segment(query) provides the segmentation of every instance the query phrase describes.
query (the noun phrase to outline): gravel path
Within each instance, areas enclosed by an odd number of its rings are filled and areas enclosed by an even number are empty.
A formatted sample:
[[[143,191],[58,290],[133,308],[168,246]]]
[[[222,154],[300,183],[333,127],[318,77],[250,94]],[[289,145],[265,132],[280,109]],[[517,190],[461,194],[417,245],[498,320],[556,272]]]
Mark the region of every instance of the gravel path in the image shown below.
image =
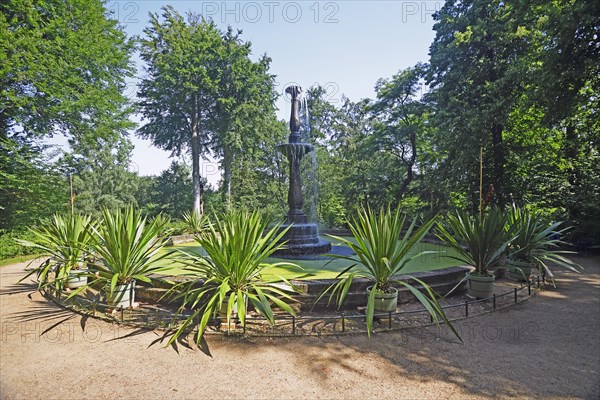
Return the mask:
[[[571,398],[600,399],[600,257],[578,258],[587,271],[581,275],[559,271],[556,289],[550,289],[521,305],[457,323],[465,343],[459,344],[444,330],[425,328],[375,335],[370,339],[363,335],[336,338],[246,339],[210,337],[206,351],[179,346],[178,351],[155,342],[159,337],[155,332],[141,332],[91,319],[85,320],[52,306],[37,293],[31,295],[33,286],[15,286],[23,273],[24,263],[0,268],[0,312],[1,318],[0,399],[77,399],[248,398],[297,399],[354,398],[402,399],[489,398]]]

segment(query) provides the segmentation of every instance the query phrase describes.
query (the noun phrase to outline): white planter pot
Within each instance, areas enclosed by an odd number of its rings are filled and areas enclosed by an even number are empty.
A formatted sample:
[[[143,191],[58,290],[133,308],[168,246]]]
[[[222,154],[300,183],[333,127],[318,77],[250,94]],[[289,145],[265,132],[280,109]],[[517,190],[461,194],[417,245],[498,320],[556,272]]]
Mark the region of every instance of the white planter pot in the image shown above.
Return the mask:
[[[374,312],[395,312],[397,307],[398,299],[398,291],[396,288],[392,288],[392,293],[375,292]],[[369,292],[373,289],[370,287],[366,289]]]
[[[107,300],[107,304],[112,307],[119,308],[126,308],[131,307],[135,300],[135,280],[129,283],[124,285],[117,285],[112,293],[110,292],[110,288],[106,288],[105,292]]]
[[[88,280],[88,276],[87,275],[89,271],[86,269],[81,270],[70,270],[68,277],[65,282],[65,288],[70,289],[76,289],[81,287],[87,284]]]

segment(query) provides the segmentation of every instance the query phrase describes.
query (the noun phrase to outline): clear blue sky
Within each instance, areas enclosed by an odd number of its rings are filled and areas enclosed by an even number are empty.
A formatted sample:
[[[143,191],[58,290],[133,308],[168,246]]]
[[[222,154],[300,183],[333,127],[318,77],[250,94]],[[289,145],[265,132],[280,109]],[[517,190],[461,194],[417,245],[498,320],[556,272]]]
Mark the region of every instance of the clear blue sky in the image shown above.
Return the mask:
[[[107,6],[121,23],[129,35],[141,35],[149,19],[148,12],[159,12],[162,6],[170,4],[182,13],[192,11],[213,19],[221,29],[226,29],[229,24],[234,28],[243,30],[243,38],[252,42],[253,55],[257,57],[266,52],[272,59],[271,72],[276,75],[280,94],[289,83],[294,82],[305,88],[318,83],[328,89],[329,100],[335,103],[340,101],[342,94],[356,101],[362,98],[374,96],[374,86],[378,78],[388,78],[399,70],[428,59],[428,48],[434,37],[432,13],[443,5],[443,1],[202,1],[157,1],[153,0],[133,1],[108,1]],[[169,166],[168,153],[152,147],[150,143],[133,137],[135,147],[133,159],[135,166],[143,176],[158,174]],[[289,105],[282,95],[278,103],[278,118],[288,119]],[[214,163],[203,168],[211,183],[216,184],[219,178]]]

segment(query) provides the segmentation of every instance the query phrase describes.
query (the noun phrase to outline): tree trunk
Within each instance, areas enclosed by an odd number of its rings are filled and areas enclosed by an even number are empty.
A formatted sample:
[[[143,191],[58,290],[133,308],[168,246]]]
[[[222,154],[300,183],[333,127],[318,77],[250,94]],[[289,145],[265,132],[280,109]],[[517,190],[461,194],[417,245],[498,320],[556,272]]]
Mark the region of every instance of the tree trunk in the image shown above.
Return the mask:
[[[203,213],[202,200],[202,196],[203,192],[202,183],[200,177],[200,170],[199,166],[200,156],[200,149],[199,136],[196,128],[192,133],[191,143],[192,153],[192,167],[193,189],[193,211],[199,215]]]
[[[196,100],[194,97],[194,105],[192,115],[191,149],[192,151],[192,168],[193,190],[193,211],[199,215],[203,214],[203,186],[200,175],[200,153],[199,120],[198,116],[196,113]]]
[[[503,125],[494,123],[491,130],[492,136],[494,167],[494,187],[496,198],[496,204],[500,207],[504,207],[506,203],[506,199],[504,191],[504,173],[505,157],[503,143]]]
[[[233,153],[228,145],[224,145],[223,150],[223,200],[226,206],[227,211],[231,209],[231,171],[233,159]]]
[[[407,169],[406,177],[404,178],[398,191],[397,192],[397,201],[401,201],[402,198],[406,190],[413,179],[413,169],[417,156],[416,132],[416,128],[412,126],[412,130],[410,134],[411,152],[410,159],[404,162]]]
[[[566,128],[565,147],[564,153],[569,165],[567,172],[568,176],[567,177],[569,184],[570,201],[567,202],[567,208],[570,220],[576,220],[579,214],[577,196],[580,183],[580,172],[577,166],[577,162],[579,150],[579,139],[575,128],[573,124],[569,123]]]

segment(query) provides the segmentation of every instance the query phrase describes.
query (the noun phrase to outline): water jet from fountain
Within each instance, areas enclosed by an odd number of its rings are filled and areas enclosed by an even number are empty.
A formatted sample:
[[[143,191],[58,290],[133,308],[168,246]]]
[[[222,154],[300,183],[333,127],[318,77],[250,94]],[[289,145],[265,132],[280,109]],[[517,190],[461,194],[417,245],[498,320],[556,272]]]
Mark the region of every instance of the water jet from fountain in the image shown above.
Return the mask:
[[[310,221],[302,209],[303,201],[301,174],[301,162],[304,156],[314,151],[314,146],[301,140],[307,140],[307,126],[304,130],[305,135],[301,135],[302,126],[299,115],[301,88],[297,86],[289,86],[285,92],[291,95],[291,106],[290,129],[291,133],[288,140],[289,143],[281,144],[277,146],[278,151],[285,155],[289,162],[289,168],[288,211],[282,229],[289,227],[289,229],[281,240],[286,242],[286,248],[277,251],[274,255],[284,257],[298,257],[326,253],[331,250],[331,242],[319,239],[316,220]]]

